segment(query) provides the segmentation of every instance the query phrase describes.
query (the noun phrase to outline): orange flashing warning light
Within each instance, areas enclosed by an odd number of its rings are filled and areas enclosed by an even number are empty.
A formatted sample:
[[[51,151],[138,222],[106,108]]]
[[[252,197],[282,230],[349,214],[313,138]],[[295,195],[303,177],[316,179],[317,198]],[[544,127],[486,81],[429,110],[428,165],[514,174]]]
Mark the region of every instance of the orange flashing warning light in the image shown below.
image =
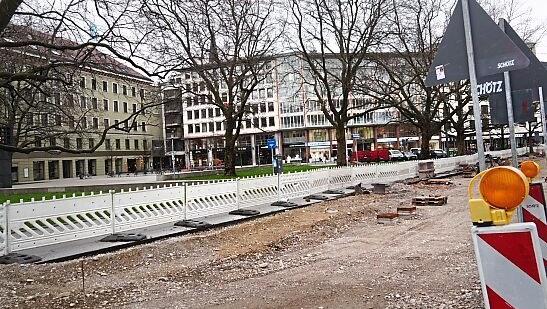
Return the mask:
[[[528,181],[524,175],[514,168],[500,167],[488,169],[482,177],[479,184],[479,192],[487,203],[494,207],[508,210],[518,207],[528,193],[529,187]]]
[[[535,162],[531,161],[524,161],[523,163],[522,161],[520,168],[523,173],[530,179],[532,179],[539,175],[540,169],[539,165]]]
[[[509,224],[516,209],[519,206],[529,193],[529,183],[527,177],[522,171],[512,167],[501,166],[489,169],[478,174],[471,181],[469,186],[470,208],[471,216],[473,224],[478,225],[502,225]],[[474,198],[474,189],[477,181],[479,181],[478,189],[479,187],[480,198]]]

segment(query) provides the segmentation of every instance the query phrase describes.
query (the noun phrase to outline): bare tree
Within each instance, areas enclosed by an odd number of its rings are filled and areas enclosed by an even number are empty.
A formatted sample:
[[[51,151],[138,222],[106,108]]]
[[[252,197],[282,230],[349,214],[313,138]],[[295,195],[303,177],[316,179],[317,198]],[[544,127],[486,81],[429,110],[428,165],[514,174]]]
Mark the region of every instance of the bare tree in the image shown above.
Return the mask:
[[[393,14],[390,16],[392,33],[388,39],[384,40],[386,53],[379,54],[376,58],[374,73],[362,76],[361,86],[363,91],[389,105],[397,108],[405,120],[419,129],[421,137],[421,157],[430,158],[430,141],[433,136],[439,134],[444,125],[467,104],[467,99],[449,103],[452,93],[462,87],[448,87],[444,86],[428,87],[424,84],[424,79],[430,66],[441,38],[443,29],[446,24],[446,16],[442,15],[443,4],[442,0],[417,0],[412,2],[400,1],[396,3]],[[452,104],[450,109],[443,108],[447,104]]]
[[[453,104],[444,104],[444,109],[443,113],[447,115],[453,114],[448,120],[447,125],[451,128],[445,132],[449,137],[453,132],[455,139],[455,143],[457,155],[466,155],[466,148],[465,141],[467,137],[474,134],[474,130],[469,125],[469,117],[472,113],[472,108],[463,108],[471,103],[470,87],[469,80],[459,82],[453,83],[449,85],[452,96],[450,99]],[[455,109],[455,113],[451,112]]]
[[[242,128],[242,120],[252,113],[248,105],[249,98],[257,85],[271,76],[276,63],[270,57],[274,52],[276,42],[283,30],[283,24],[279,23],[274,12],[275,3],[271,1],[239,0],[200,0],[196,1],[152,0],[145,3],[144,13],[155,28],[156,34],[164,43],[161,53],[181,64],[180,72],[193,72],[199,76],[199,83],[206,89],[205,93],[199,84],[187,90],[194,95],[202,97],[207,103],[219,108],[225,118],[225,153],[224,162],[226,175],[235,175],[235,146]]]
[[[529,43],[536,42],[543,38],[547,32],[547,29],[545,21],[537,21],[530,17],[534,15],[533,9],[529,6],[525,0],[481,0],[480,3],[493,20],[496,21],[500,18],[504,18],[515,30],[525,42]]]
[[[144,58],[142,51],[147,46],[137,38],[148,34],[146,29],[139,27],[135,20],[139,13],[133,0],[108,1],[104,0],[72,0],[64,2],[28,0],[22,1],[2,0],[0,6],[9,8],[2,12],[0,27],[0,124],[4,136],[0,149],[9,152],[30,153],[36,151],[59,151],[71,153],[91,153],[101,146],[109,132],[114,130],[129,131],[139,122],[149,120],[146,112],[161,103],[149,80],[142,74],[159,75],[159,71],[148,70],[138,63]],[[87,97],[79,84],[82,73],[90,76],[101,71],[108,71],[142,80],[141,85],[148,95],[141,97],[141,105],[118,124],[98,124],[92,119],[100,115],[99,107],[102,103]],[[96,142],[87,149],[80,149],[72,143],[62,142],[68,138],[90,138],[95,137]]]
[[[304,62],[305,67],[302,79],[312,95],[316,97],[326,118],[336,131],[337,150],[337,165],[346,165],[346,126],[349,121],[370,111],[381,108],[379,103],[369,99],[356,100],[352,97],[359,72],[365,70],[370,52],[378,48],[385,34],[382,22],[389,9],[389,0],[309,0],[303,1],[291,0],[290,4],[297,41],[296,47]]]

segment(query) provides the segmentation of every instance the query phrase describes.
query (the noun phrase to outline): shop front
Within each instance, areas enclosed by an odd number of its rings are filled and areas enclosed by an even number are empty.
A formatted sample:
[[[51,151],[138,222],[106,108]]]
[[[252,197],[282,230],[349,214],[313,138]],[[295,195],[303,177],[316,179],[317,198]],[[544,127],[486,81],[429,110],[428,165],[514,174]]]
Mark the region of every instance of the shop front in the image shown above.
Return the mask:
[[[295,131],[285,131],[282,136],[283,150],[282,152],[287,163],[291,163],[308,162],[309,158],[308,153],[306,146],[306,131],[302,130],[297,130]]]

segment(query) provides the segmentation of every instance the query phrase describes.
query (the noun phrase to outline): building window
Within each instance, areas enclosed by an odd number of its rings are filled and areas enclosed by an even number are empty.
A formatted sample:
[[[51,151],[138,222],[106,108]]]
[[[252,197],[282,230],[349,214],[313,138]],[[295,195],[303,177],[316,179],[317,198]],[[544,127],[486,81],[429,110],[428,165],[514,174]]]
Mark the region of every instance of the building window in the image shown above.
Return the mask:
[[[99,125],[99,121],[98,118],[94,118],[92,119],[93,123],[93,129],[98,129]]]
[[[115,120],[115,128],[117,128],[118,130],[119,126],[119,120]]]
[[[108,90],[108,82],[106,81],[102,81],[102,90],[103,92],[107,92]]]
[[[127,86],[125,85],[122,86],[122,91],[123,95],[127,95]]]
[[[266,111],[266,104],[265,102],[261,102],[260,105],[260,113],[265,113]]]
[[[148,140],[144,139],[146,140],[143,140],[143,148],[144,150],[148,150]]]
[[[192,111],[187,111],[187,118],[188,120],[192,120],[192,115],[193,117]]]
[[[107,150],[111,150],[111,143],[110,139],[105,139],[105,149]]]
[[[207,118],[207,111],[206,109],[202,109],[201,112],[201,118],[203,119]]]
[[[118,84],[116,83],[112,83],[112,87],[113,93],[117,94],[118,92]]]
[[[119,112],[119,105],[118,101],[113,101],[114,108],[114,112]]]
[[[222,122],[216,122],[216,131],[221,131],[222,129]]]
[[[140,96],[141,100],[144,100],[145,98],[145,91],[144,89],[140,89]]]
[[[265,89],[260,89],[259,92],[259,97],[260,99],[264,99],[265,97]]]
[[[193,133],[193,127],[195,127],[191,124],[190,123],[187,127],[188,133]]]
[[[70,139],[68,138],[64,138],[63,141],[63,147],[67,149],[71,148],[70,147]]]
[[[260,118],[260,125],[261,127],[265,127],[267,126],[267,122],[265,117],[261,117],[263,118]]]
[[[137,104],[132,104],[133,112],[133,113],[137,113]]]
[[[132,97],[135,97],[136,95],[136,91],[135,87],[131,87],[131,93]]]
[[[146,123],[144,122],[141,123],[141,128],[142,132],[146,132]]]
[[[209,126],[209,132],[214,132],[214,122],[210,122],[208,126]]]
[[[109,127],[109,120],[110,119],[106,118],[104,120],[104,127],[107,128]]]
[[[78,150],[82,149],[82,138],[76,138],[76,147]]]
[[[62,119],[61,115],[55,115],[55,122],[56,126],[62,126]]]
[[[123,111],[124,113],[128,113],[128,106],[127,102],[123,102]]]
[[[80,80],[79,85],[81,88],[85,88],[86,86],[86,81],[85,77],[81,76],[83,77],[80,77]]]
[[[92,85],[92,90],[97,90],[97,82],[95,78],[92,78],[91,83],[92,83],[91,87]]]
[[[199,119],[200,118],[199,115],[199,110],[194,110],[194,119]]]
[[[132,124],[132,130],[137,131],[138,127],[138,124],[135,120]]]
[[[98,102],[97,98],[93,98],[91,99],[92,103],[92,108],[95,110],[99,109],[98,108]]]
[[[267,98],[273,98],[273,89],[271,88],[267,88]]]
[[[108,99],[103,99],[103,109],[106,111],[110,110],[109,109],[109,103]]]
[[[89,149],[92,149],[95,145],[94,139],[93,138],[89,138],[88,141],[88,145]]]
[[[221,116],[221,109],[217,107],[216,109],[215,107],[215,116],[217,117]]]
[[[207,132],[207,124],[205,123],[203,123],[201,124],[202,130],[203,133]]]
[[[56,146],[56,139],[57,138],[53,137],[49,139],[50,146]]]
[[[139,140],[135,139],[134,142],[134,149],[138,150],[139,148]]]
[[[187,106],[192,106],[192,97],[187,97],[186,100]]]
[[[82,117],[81,120],[81,127],[85,129],[87,128],[87,121],[86,117]]]
[[[125,139],[125,149],[128,150],[130,149],[130,141],[129,139]]]
[[[246,119],[245,122],[245,128],[247,128],[247,129],[252,127],[251,122],[251,120],[250,119]]]
[[[269,126],[271,127],[275,126],[275,122],[274,117],[269,117]]]
[[[268,104],[268,112],[273,112],[274,110],[274,104],[275,103],[271,102],[266,103]]]
[[[209,118],[213,118],[214,117],[213,112],[213,108],[209,108],[208,112]]]
[[[86,109],[86,100],[85,96],[80,96],[80,106],[82,109]]]
[[[195,124],[195,133],[200,133],[201,132],[201,128],[199,124]]]
[[[115,142],[116,149],[119,150],[121,149],[121,143],[120,139],[116,139]]]

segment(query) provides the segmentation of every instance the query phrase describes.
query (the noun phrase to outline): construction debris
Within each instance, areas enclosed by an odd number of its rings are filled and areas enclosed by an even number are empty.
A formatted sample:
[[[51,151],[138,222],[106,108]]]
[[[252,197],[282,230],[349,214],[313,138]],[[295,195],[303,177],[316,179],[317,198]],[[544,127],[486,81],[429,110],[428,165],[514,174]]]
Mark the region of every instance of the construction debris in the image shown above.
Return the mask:
[[[415,206],[410,206],[412,207],[397,207],[397,214],[402,217],[406,217],[416,215],[416,211],[417,211]]]
[[[450,180],[446,179],[428,179],[426,182],[426,184],[433,185],[450,185],[453,183]]]
[[[413,205],[422,206],[441,206],[446,204],[447,202],[448,197],[446,196],[417,196],[419,197],[415,197],[411,200]]]
[[[381,213],[377,214],[377,223],[380,224],[387,224],[389,225],[394,224],[396,223],[399,216],[397,213]]]

